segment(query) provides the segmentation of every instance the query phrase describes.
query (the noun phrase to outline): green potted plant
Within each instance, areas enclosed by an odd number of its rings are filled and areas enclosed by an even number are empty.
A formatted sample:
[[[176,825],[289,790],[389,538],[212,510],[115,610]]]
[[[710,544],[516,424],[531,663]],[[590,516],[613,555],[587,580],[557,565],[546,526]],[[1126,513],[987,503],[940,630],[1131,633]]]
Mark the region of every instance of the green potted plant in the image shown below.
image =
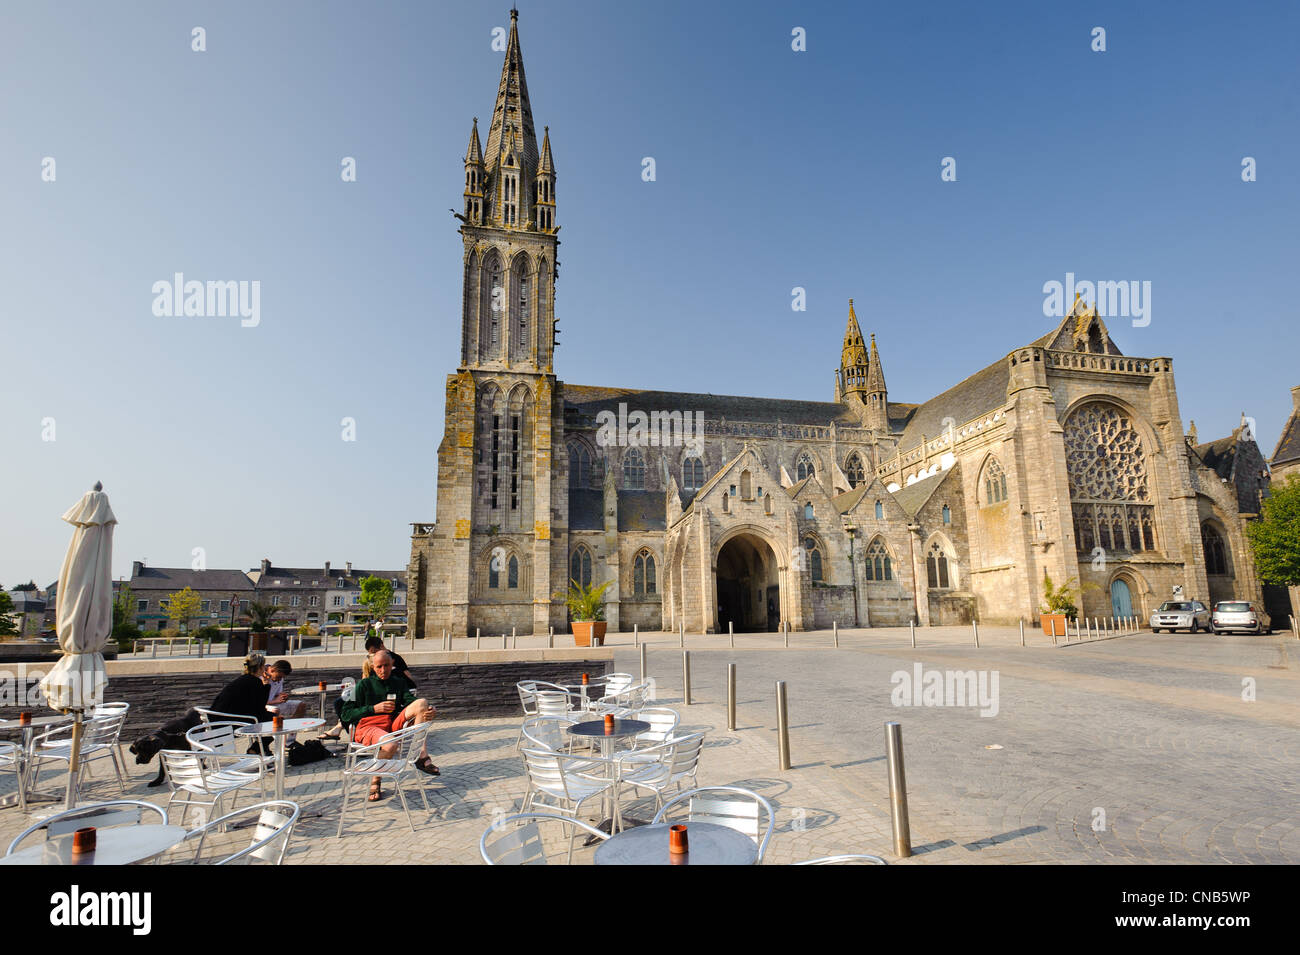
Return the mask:
[[[281,608],[271,604],[261,603],[249,600],[245,605],[245,612],[251,618],[249,652],[265,652],[267,648],[268,636],[271,622]]]
[[[1044,575],[1044,604],[1040,612],[1040,621],[1044,635],[1066,636],[1067,618],[1078,617],[1079,610],[1073,600],[1074,595],[1070,585],[1072,581],[1066,581],[1058,587],[1054,586],[1049,575],[1045,570]]]
[[[608,581],[598,586],[584,586],[575,580],[571,580],[567,594],[557,593],[553,596],[557,599],[563,599],[568,609],[571,620],[571,627],[575,640],[575,646],[602,646],[607,625],[604,619],[603,594],[613,582]]]

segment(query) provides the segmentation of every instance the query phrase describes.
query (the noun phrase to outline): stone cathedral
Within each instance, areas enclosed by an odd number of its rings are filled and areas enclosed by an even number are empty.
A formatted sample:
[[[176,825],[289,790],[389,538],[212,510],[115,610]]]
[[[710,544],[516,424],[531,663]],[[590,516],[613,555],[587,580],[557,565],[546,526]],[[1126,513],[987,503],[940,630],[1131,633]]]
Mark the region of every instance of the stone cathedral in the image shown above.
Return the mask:
[[[1242,529],[1267,491],[1268,471],[1248,426],[1203,445],[1180,418],[1171,359],[1124,356],[1094,308],[1079,300],[1056,327],[919,405],[891,400],[875,336],[864,339],[851,300],[830,402],[666,392],[570,384],[556,378],[557,176],[548,130],[538,148],[514,11],[507,48],[485,144],[474,121],[466,155],[460,232],[464,243],[460,366],[447,380],[445,429],[438,452],[436,523],[414,523],[408,576],[410,624],[417,635],[567,631],[567,608],[552,596],[573,581],[609,583],[605,612],[611,630],[686,628],[687,632],[849,626],[1037,621],[1045,575],[1074,584],[1086,616],[1146,615],[1177,588],[1202,601],[1261,597]]]

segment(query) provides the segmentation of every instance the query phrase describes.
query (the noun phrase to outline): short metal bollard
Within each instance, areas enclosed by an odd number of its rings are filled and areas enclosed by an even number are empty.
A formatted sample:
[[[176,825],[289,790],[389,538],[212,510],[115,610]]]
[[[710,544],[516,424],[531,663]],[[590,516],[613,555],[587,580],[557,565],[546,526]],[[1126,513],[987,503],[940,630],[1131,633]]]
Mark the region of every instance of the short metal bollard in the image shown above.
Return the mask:
[[[512,646],[513,649],[517,649],[517,628],[512,626],[512,632],[511,636]]]
[[[916,648],[915,623],[913,620],[909,620],[909,630],[911,641],[911,647]]]
[[[734,649],[734,622],[730,620],[728,622],[729,647]]]
[[[788,716],[788,701],[785,681],[776,681],[776,689],[779,756],[780,770],[787,770],[791,769]]]
[[[641,681],[645,681],[647,677],[648,666],[647,649],[647,644],[641,644],[639,649]]]
[[[735,663],[728,663],[727,668],[727,729],[734,732],[736,726],[736,681],[737,669]]]
[[[977,649],[979,646],[979,639],[977,621],[972,620],[973,637],[974,641],[974,645]]]
[[[640,646],[639,637],[639,624],[634,624],[634,646]]]
[[[679,621],[679,647],[684,647],[684,623]]]
[[[157,658],[157,639],[151,641],[151,658]]]
[[[783,621],[782,623],[784,635],[784,647],[789,648],[789,625],[788,621]]]
[[[475,645],[475,649],[481,649],[481,628],[476,628]]]
[[[554,627],[550,626],[548,629],[548,649],[554,649]]]
[[[1053,614],[1050,619],[1051,629],[1051,633],[1053,645],[1057,645],[1057,637],[1055,619]],[[1068,643],[1068,621],[1066,625],[1067,629],[1066,635]]]
[[[691,695],[690,651],[684,650],[682,656],[683,678],[684,693],[683,697],[685,705],[689,706],[692,702]]]
[[[1020,640],[1021,646],[1026,647],[1024,625],[1023,617],[1019,622]]]
[[[834,648],[839,649],[838,626],[837,621],[833,621],[833,632]]]
[[[902,741],[901,736],[901,724],[896,721],[885,722],[887,759],[889,780],[891,815],[895,854],[901,857],[908,857],[912,856]]]
[[[503,632],[501,636],[502,642],[502,647],[503,651],[508,649],[508,639],[507,635]]]

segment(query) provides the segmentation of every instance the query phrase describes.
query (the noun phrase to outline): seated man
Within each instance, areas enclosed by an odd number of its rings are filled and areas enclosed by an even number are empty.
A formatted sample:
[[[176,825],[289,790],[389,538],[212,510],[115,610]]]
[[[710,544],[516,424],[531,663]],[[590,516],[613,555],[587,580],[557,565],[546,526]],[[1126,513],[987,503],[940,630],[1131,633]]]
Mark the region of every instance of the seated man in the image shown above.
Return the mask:
[[[373,674],[356,683],[354,700],[343,705],[342,719],[346,723],[357,722],[352,740],[359,745],[372,745],[389,733],[410,725],[431,721],[436,711],[422,698],[417,698],[406,679],[394,673],[392,656],[382,649],[371,656]],[[439,771],[425,751],[416,762],[416,768],[431,775],[439,775]],[[368,798],[374,802],[382,797],[380,777],[373,777]],[[396,756],[396,744],[379,748],[378,758],[387,759]]]

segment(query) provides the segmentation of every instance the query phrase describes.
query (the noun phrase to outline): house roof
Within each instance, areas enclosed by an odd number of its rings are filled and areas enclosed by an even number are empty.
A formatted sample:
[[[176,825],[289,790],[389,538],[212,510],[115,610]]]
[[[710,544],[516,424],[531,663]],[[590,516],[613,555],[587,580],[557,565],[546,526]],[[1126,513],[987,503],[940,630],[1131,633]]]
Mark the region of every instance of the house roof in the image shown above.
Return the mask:
[[[1218,477],[1229,480],[1232,476],[1237,452],[1237,445],[1240,429],[1237,429],[1229,436],[1198,445],[1193,450],[1205,466],[1215,472]]]
[[[267,573],[263,574],[260,567],[251,569],[247,575],[260,587],[274,586],[293,586],[292,580],[304,581],[310,587],[315,580],[318,587],[357,587],[361,579],[370,576],[396,580],[395,589],[400,591],[406,587],[406,570],[372,570],[353,568],[350,573],[345,568],[331,568],[327,576],[323,567],[305,568],[285,568],[272,565]]]
[[[1270,462],[1273,466],[1294,461],[1300,460],[1300,414],[1293,412],[1285,424]]]
[[[143,567],[138,574],[133,574],[129,584],[133,591],[176,591],[189,587],[197,591],[244,591],[253,589],[254,581],[242,571],[220,569],[194,570],[190,568],[173,568]]]
[[[894,498],[909,515],[913,517],[918,513],[950,472],[942,471],[907,485],[892,493]]]

